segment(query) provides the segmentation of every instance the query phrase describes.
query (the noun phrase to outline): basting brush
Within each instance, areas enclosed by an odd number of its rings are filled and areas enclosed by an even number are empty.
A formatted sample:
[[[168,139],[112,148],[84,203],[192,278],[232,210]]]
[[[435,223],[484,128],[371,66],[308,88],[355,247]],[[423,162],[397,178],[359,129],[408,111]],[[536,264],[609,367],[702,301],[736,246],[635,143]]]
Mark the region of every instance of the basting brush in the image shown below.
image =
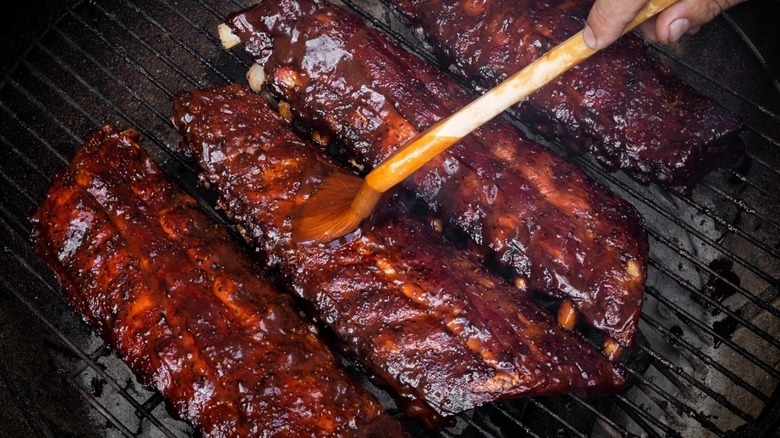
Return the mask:
[[[582,30],[460,110],[441,120],[427,130],[410,140],[398,151],[380,164],[363,179],[338,172],[324,179],[321,185],[303,205],[298,215],[293,221],[293,239],[298,242],[325,242],[344,236],[357,228],[373,211],[385,192],[402,181],[442,152],[479,127],[563,73],[586,59],[597,51],[590,48],[584,42]],[[651,0],[626,27],[625,33],[673,4],[678,0]]]

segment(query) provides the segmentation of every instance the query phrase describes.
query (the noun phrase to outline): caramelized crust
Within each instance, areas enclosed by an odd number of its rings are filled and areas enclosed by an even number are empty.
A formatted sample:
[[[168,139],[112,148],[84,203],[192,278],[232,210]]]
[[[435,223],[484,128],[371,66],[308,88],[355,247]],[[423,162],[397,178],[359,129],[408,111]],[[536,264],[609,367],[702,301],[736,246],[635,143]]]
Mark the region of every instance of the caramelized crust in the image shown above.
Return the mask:
[[[540,90],[514,109],[519,118],[533,130],[577,153],[589,151],[605,166],[612,170],[621,169],[643,184],[654,182],[681,193],[689,193],[698,180],[714,169],[731,164],[743,153],[744,146],[738,135],[744,127],[729,113],[675,77],[648,53],[647,49],[637,36],[629,34]],[[470,0],[392,0],[393,6],[410,24],[422,30],[437,56],[463,76],[484,89],[491,88],[582,29],[592,0],[493,0],[477,2]]]
[[[174,123],[185,138],[182,148],[199,162],[205,180],[219,187],[220,203],[264,253],[270,267],[279,268],[286,285],[312,305],[317,316],[331,327],[349,353],[354,354],[379,381],[393,389],[409,414],[428,422],[493,401],[516,396],[568,392],[614,392],[624,381],[607,359],[561,328],[524,293],[518,293],[501,279],[489,274],[471,253],[452,249],[439,235],[411,220],[401,204],[393,201],[356,232],[331,244],[297,245],[291,242],[291,218],[324,176],[338,170],[317,159],[312,147],[298,138],[280,116],[271,110],[260,96],[236,85],[223,88],[178,94],[174,102]]]
[[[172,184],[138,145],[135,132],[119,133],[106,125],[95,132],[78,152],[67,170],[57,177],[36,216],[33,238],[36,248],[58,276],[68,300],[128,364],[142,382],[164,393],[171,409],[201,431],[204,436],[405,436],[400,425],[385,413],[371,395],[345,375],[318,336],[314,327],[302,320],[288,296],[279,293],[256,273],[258,269],[223,229],[200,212],[194,200]]]
[[[582,171],[524,137],[514,126],[502,120],[495,120],[444,153],[408,179],[405,183],[441,217],[469,236],[475,250],[512,271],[526,288],[571,299],[585,320],[626,346],[631,344],[640,313],[646,275],[647,245],[642,219],[633,207],[588,179]],[[295,114],[322,134],[337,137],[369,168],[378,164],[411,137],[471,101],[473,97],[444,75],[394,45],[354,17],[323,2],[308,0],[267,1],[231,16],[227,21],[254,59],[265,66],[265,75],[272,90],[289,103]]]

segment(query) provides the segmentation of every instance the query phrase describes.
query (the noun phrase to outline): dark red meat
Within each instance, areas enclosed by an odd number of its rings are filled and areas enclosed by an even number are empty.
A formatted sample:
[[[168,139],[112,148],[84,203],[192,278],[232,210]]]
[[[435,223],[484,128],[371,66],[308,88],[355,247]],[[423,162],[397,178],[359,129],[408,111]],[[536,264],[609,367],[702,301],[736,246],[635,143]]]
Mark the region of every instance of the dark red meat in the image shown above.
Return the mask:
[[[269,266],[280,269],[283,281],[311,305],[319,318],[330,326],[349,353],[353,353],[378,380],[397,394],[408,413],[428,422],[493,401],[516,396],[568,392],[614,392],[624,381],[605,358],[561,328],[526,296],[486,271],[471,253],[452,249],[439,235],[411,220],[400,204],[393,202],[357,231],[331,244],[297,245],[291,241],[291,218],[323,177],[338,170],[318,160],[312,148],[294,134],[286,122],[268,106],[262,97],[236,85],[223,88],[179,94],[174,101],[174,123],[185,138],[182,147],[198,161],[205,180],[217,186],[221,205],[265,254]]]
[[[587,321],[625,345],[629,345],[635,332],[641,308],[646,273],[647,245],[642,219],[632,207],[586,177],[582,171],[524,137],[514,126],[502,120],[493,121],[448,150],[407,180],[404,184],[418,194],[439,216],[467,234],[477,252],[513,270],[521,287],[571,299]],[[369,167],[375,166],[411,137],[471,101],[473,97],[444,75],[394,45],[353,16],[318,0],[283,0],[263,3],[229,17],[228,23],[245,43],[246,51],[265,67],[269,85],[306,122],[325,134],[336,136]]]
[[[371,395],[345,375],[311,326],[302,320],[288,296],[281,294],[255,273],[259,270],[221,228],[197,209],[196,202],[168,180],[135,141],[138,134],[128,131],[120,133],[107,126],[96,131],[76,155],[68,169],[56,179],[35,217],[34,245],[62,282],[66,297],[83,316],[101,334],[144,383],[164,393],[172,410],[207,436],[404,436],[400,425],[387,415]]]
[[[608,169],[621,169],[643,184],[654,182],[681,193],[689,193],[698,180],[714,169],[731,164],[742,154],[744,146],[738,135],[743,127],[732,115],[675,77],[649,54],[641,40],[634,35],[627,35],[607,49],[591,58],[542,89],[514,109],[521,120],[531,128],[575,152],[591,151]],[[421,28],[438,56],[469,80],[485,89],[496,85],[581,29],[592,1],[584,0],[493,0],[476,2],[472,0],[392,0],[394,7],[413,26]]]

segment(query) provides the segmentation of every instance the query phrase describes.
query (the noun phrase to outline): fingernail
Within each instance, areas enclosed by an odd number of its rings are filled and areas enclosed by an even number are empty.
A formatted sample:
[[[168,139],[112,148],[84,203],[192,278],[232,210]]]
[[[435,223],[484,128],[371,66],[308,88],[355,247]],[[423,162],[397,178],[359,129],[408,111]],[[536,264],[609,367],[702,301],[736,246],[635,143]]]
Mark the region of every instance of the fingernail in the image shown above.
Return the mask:
[[[690,26],[689,20],[684,18],[674,20],[669,27],[669,35],[670,43],[677,41],[684,34],[689,30]]]
[[[595,35],[593,31],[590,26],[586,25],[584,29],[583,36],[585,44],[590,48],[594,50],[598,49],[597,48],[597,43]]]

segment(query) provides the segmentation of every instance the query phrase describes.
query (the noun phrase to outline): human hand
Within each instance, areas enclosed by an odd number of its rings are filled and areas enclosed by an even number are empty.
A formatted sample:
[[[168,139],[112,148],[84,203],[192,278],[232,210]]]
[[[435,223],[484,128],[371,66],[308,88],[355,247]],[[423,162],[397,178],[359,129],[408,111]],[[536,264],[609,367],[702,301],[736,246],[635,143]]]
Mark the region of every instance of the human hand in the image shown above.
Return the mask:
[[[723,11],[746,0],[680,0],[656,16],[642,23],[638,28],[643,35],[651,41],[666,44],[675,43],[684,33],[694,33],[704,24],[710,21]],[[596,0],[590,11],[584,31],[585,42],[591,49],[602,49],[616,40],[623,32],[626,26],[650,0]]]

